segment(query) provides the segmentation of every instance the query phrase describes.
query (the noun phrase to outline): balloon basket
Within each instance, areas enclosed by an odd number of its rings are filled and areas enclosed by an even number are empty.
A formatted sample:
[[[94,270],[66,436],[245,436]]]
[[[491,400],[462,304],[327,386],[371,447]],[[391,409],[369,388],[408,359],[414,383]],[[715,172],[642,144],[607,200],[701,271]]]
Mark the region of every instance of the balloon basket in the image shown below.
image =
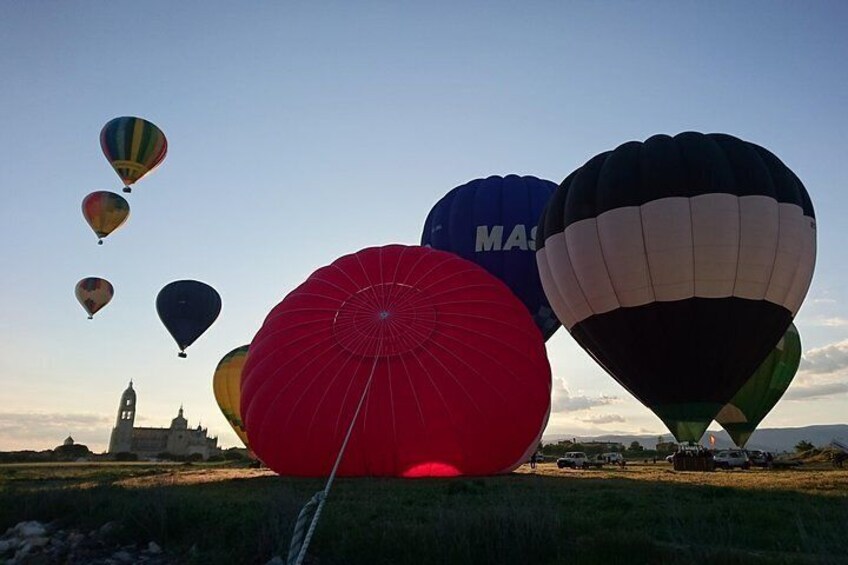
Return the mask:
[[[178,355],[179,358],[187,358],[187,354],[184,352],[179,352]]]
[[[103,240],[101,239],[97,241],[98,245],[103,245]]]
[[[711,472],[715,470],[715,463],[711,453],[704,453],[678,452],[673,459],[673,467],[675,471]]]
[[[128,186],[124,186],[122,190],[125,193],[131,193],[132,191],[132,189]]]

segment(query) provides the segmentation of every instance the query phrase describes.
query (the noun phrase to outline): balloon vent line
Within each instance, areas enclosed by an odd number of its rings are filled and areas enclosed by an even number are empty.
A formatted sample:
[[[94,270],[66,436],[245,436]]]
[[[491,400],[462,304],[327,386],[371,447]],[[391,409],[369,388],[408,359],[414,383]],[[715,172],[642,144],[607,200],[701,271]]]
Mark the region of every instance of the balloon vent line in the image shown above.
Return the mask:
[[[346,435],[324,489],[314,494],[301,510],[298,516],[293,533],[288,554],[287,565],[301,565],[304,559],[318,522],[324,505],[329,493],[362,407],[371,385],[378,361],[380,357],[382,342],[381,337],[370,373],[347,431]],[[308,529],[304,532],[309,515],[313,508],[315,509]]]

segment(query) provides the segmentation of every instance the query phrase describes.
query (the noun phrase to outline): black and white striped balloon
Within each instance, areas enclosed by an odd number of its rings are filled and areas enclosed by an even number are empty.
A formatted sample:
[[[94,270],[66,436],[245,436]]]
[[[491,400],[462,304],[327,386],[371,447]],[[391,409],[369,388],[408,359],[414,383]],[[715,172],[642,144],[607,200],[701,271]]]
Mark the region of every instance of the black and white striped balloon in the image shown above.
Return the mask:
[[[729,135],[688,132],[673,136],[657,135],[643,142],[630,142],[594,157],[564,180],[544,210],[538,228],[537,262],[544,291],[559,319],[578,342],[621,384],[662,418],[679,440],[698,440],[721,406],[730,399],[779,341],[800,307],[811,282],[816,254],[816,225],[813,207],[807,191],[796,175],[768,150]]]

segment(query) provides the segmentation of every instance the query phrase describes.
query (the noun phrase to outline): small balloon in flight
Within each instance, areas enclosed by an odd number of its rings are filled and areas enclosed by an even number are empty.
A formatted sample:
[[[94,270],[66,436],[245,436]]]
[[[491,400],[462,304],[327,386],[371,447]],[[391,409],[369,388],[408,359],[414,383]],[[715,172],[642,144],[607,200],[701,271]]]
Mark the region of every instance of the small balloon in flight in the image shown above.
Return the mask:
[[[81,280],[76,284],[75,293],[77,299],[88,314],[88,319],[93,319],[94,314],[107,305],[112,299],[114,295],[114,289],[111,283],[103,278],[95,277],[88,277]]]
[[[97,191],[87,195],[82,202],[82,212],[85,219],[98,238],[98,244],[102,245],[103,239],[123,225],[129,217],[130,209],[128,202],[121,195],[106,191]]]
[[[112,119],[101,129],[100,142],[103,153],[125,185],[123,191],[127,193],[131,192],[130,186],[155,169],[163,160],[167,153],[168,144],[164,133],[154,124],[141,118],[125,116]]]
[[[202,282],[191,280],[182,280],[169,283],[159,293],[156,300],[156,309],[161,320],[178,345],[180,350],[178,356],[182,358],[186,357],[185,349],[193,343],[208,329],[217,318],[220,312],[222,304],[220,296],[212,287]]]

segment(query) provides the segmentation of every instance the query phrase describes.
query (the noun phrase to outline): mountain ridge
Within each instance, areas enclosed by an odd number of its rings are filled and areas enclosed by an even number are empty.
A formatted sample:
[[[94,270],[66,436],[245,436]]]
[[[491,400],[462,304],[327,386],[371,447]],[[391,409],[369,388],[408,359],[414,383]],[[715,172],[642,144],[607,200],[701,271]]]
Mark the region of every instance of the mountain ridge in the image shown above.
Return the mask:
[[[754,432],[747,444],[747,449],[758,449],[775,452],[794,451],[794,446],[801,441],[807,441],[818,447],[826,447],[833,439],[848,438],[848,424],[826,424],[824,425],[813,425],[794,428],[771,428],[759,429]],[[543,435],[542,443],[554,443],[558,441],[576,438],[580,441],[593,441],[621,443],[628,446],[634,441],[638,441],[642,446],[648,449],[655,448],[658,436],[664,441],[675,441],[672,435],[668,433],[654,435],[646,434],[606,434],[595,436],[588,436],[560,434]],[[725,430],[716,431],[708,430],[700,441],[704,445],[709,445],[709,435],[716,437],[715,447],[719,449],[736,447]]]

